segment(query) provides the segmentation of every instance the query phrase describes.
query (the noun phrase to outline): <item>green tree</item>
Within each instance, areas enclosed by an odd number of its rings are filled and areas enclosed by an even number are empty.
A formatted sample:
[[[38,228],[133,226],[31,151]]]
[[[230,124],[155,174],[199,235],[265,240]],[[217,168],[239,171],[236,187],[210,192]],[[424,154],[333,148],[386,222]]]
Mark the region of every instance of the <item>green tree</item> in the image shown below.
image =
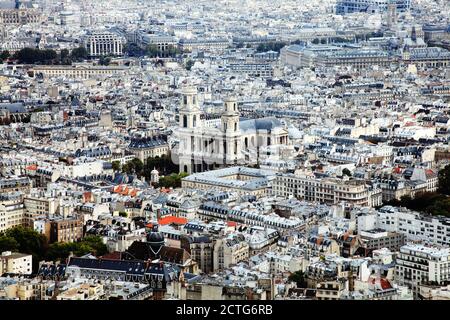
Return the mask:
[[[38,267],[38,263],[43,259],[48,248],[48,241],[45,235],[40,234],[34,230],[30,228],[21,226],[17,226],[7,230],[2,234],[2,236],[13,240],[4,239],[4,243],[10,246],[14,245],[12,249],[21,253],[31,254],[33,257],[33,270],[36,271]],[[14,240],[17,244],[17,247],[14,242]]]
[[[299,270],[291,274],[288,278],[289,281],[296,282],[298,288],[305,288],[307,287],[307,283],[306,279],[305,274],[303,271]]]
[[[192,60],[190,59],[186,61],[186,67],[185,65],[186,70],[190,71],[195,62]]]
[[[70,56],[71,56],[72,60],[77,61],[82,61],[88,58],[88,53],[85,47],[79,47],[74,49],[73,49]]]
[[[82,241],[78,242],[54,243],[50,245],[46,257],[47,259],[53,261],[65,261],[69,256],[71,252],[76,256],[81,256],[90,253],[94,255],[99,256],[104,255],[107,251],[107,247],[103,243],[101,238],[97,236],[86,236]]]
[[[0,253],[6,251],[8,251],[17,252],[19,247],[19,243],[13,238],[4,235],[0,235]]]
[[[126,218],[128,215],[126,212],[122,211],[120,211],[119,214],[119,216],[124,217]]]
[[[128,56],[133,57],[139,57],[144,55],[145,54],[145,50],[144,50],[134,43],[126,43],[124,47],[124,51]]]
[[[450,198],[446,195],[433,192],[426,192],[421,194],[416,195],[414,199],[409,196],[405,196],[401,197],[400,201],[395,199],[386,203],[393,206],[398,206],[405,207],[411,210],[427,213],[433,215],[437,215],[450,216]]]
[[[349,169],[348,168],[344,168],[342,171],[342,174],[347,176],[351,177],[352,175]]]
[[[66,65],[71,64],[71,62],[72,62],[70,57],[70,53],[68,49],[62,49],[60,53],[60,58],[59,56],[60,63]]]
[[[256,50],[258,52],[262,52],[273,51],[280,52],[280,50],[288,43],[284,42],[269,42],[267,43],[263,43],[259,44]]]
[[[112,167],[114,171],[120,171],[120,166],[121,168],[120,161],[112,161]]]
[[[101,56],[99,59],[99,64],[103,66],[108,66],[110,64],[111,60],[111,58],[109,57]]]
[[[134,172],[137,176],[141,176],[143,173],[144,165],[140,159],[136,158],[134,158],[122,166],[122,171],[128,174],[133,174]]]
[[[0,56],[0,60],[4,61],[5,60],[9,58],[10,56],[10,52],[7,50],[5,50],[1,52]]]
[[[179,48],[172,45],[169,45],[167,51],[167,55],[170,57],[174,57],[180,54],[181,52],[181,50]]]
[[[159,180],[158,185],[160,187],[171,188],[169,187],[176,188],[180,188],[181,186],[181,181],[184,177],[188,176],[188,174],[184,172],[178,174],[174,173],[168,176],[161,177]]]
[[[94,255],[99,256],[106,254],[108,250],[106,246],[103,242],[101,237],[97,236],[87,236],[81,241],[84,243],[88,245],[92,248],[92,251],[91,251]]]
[[[438,172],[438,179],[439,187],[438,191],[443,194],[448,195],[450,195],[450,165],[446,165],[443,169]]]
[[[143,162],[139,159],[137,158],[135,158],[131,160],[132,165],[133,165],[134,171],[139,177],[142,173],[142,169],[143,171],[144,166]]]
[[[151,44],[147,47],[146,52],[149,57],[155,57],[159,56],[160,52],[156,44]]]
[[[53,63],[57,57],[56,51],[49,49],[42,50],[33,48],[24,48],[14,53],[14,58],[18,60],[20,63],[35,64],[35,63],[48,64]]]
[[[144,176],[148,179],[150,179],[150,174],[153,169],[156,169],[162,175],[168,175],[174,173],[178,173],[179,169],[178,165],[174,164],[170,156],[171,155],[162,155],[161,157],[157,156],[155,157],[151,157],[147,158],[146,163],[144,169]]]

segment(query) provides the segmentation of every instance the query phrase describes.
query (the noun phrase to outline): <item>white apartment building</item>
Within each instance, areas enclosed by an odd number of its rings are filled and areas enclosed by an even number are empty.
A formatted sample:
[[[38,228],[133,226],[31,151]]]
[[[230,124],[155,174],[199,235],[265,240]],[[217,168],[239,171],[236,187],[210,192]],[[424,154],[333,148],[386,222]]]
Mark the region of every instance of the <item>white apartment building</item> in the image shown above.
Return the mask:
[[[407,126],[409,127],[403,126],[405,127],[400,127],[395,129],[394,132],[394,136],[396,137],[413,139],[417,141],[421,138],[434,138],[436,134],[436,128],[434,127],[409,126]]]
[[[287,198],[292,195],[299,199],[303,199],[307,201],[322,203],[335,204],[342,202],[346,202],[358,206],[363,206],[374,207],[382,204],[382,196],[381,189],[376,188],[372,189],[362,181],[350,180],[346,181],[332,178],[316,178],[312,173],[308,174],[304,172],[297,171],[295,174],[277,174],[272,186],[273,194]]]
[[[448,248],[427,247],[423,245],[406,245],[400,248],[400,252],[396,258],[395,275],[395,279],[401,285],[405,285],[412,289],[414,295],[418,294],[420,290],[420,285],[426,283],[442,284],[449,280],[450,268],[450,249]]]
[[[410,211],[400,211],[395,208],[386,206],[380,209],[377,213],[377,226],[387,231],[404,233],[409,241],[422,241],[429,244],[449,246],[450,244],[450,219],[442,217],[425,217],[416,212]]]
[[[21,274],[32,274],[32,255],[19,253],[13,253],[10,251],[4,251],[0,257],[0,275],[4,273]]]
[[[88,52],[88,55],[93,57],[108,56],[121,56],[123,53],[123,46],[125,42],[124,38],[113,33],[107,32],[100,32],[89,35],[85,40],[85,46]]]

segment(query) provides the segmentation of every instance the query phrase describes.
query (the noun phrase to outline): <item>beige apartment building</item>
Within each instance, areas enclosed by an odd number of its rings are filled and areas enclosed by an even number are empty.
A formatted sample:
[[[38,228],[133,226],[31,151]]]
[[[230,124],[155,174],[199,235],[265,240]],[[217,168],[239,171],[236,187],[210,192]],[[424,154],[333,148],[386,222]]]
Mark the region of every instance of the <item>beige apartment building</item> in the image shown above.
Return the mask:
[[[32,273],[32,255],[28,254],[16,253],[10,251],[6,251],[1,253],[0,260],[0,276],[5,273],[20,274],[24,274],[28,275]]]
[[[16,226],[21,226],[25,224],[24,208],[22,195],[18,194],[12,194],[8,196],[0,197],[0,233]]]
[[[249,258],[249,245],[245,240],[244,236],[240,235],[236,235],[228,238],[220,239],[216,240],[213,256],[213,266],[214,270],[222,270],[238,263],[238,262],[245,261]]]
[[[33,222],[36,217],[43,216],[51,216],[55,214],[58,208],[58,204],[56,199],[52,198],[48,198],[35,196],[26,196],[24,199],[24,209],[25,207],[24,216],[26,221],[26,225],[31,227],[33,226]]]
[[[332,178],[316,178],[312,173],[310,174],[303,172],[297,172],[294,174],[277,174],[272,187],[274,194],[279,196],[288,197],[292,195],[299,199],[314,202],[332,204],[336,204],[340,202],[345,202],[357,206],[363,206],[374,207],[382,204],[382,194],[381,189],[370,189],[368,185],[363,181],[357,180],[344,180]]]
[[[47,66],[46,65],[38,66],[33,67],[32,71],[33,71],[35,76],[37,75],[41,75],[45,78],[62,77],[81,79],[103,78],[115,75],[123,75],[127,68],[122,66],[96,66],[84,64],[75,64],[70,66],[63,65]]]

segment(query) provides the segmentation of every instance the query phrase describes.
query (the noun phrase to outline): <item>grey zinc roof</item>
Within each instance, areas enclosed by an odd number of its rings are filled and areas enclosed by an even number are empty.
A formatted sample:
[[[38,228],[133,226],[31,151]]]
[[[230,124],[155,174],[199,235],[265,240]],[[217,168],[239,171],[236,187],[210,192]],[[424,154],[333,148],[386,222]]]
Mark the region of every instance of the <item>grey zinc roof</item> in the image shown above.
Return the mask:
[[[276,128],[277,127],[282,127],[281,121],[273,117],[269,117],[267,118],[254,119],[242,121],[240,123],[240,129],[244,131],[251,130],[272,130]]]
[[[27,111],[24,106],[23,103],[17,102],[19,103],[0,103],[0,109],[7,109],[9,112],[14,113],[24,113]]]

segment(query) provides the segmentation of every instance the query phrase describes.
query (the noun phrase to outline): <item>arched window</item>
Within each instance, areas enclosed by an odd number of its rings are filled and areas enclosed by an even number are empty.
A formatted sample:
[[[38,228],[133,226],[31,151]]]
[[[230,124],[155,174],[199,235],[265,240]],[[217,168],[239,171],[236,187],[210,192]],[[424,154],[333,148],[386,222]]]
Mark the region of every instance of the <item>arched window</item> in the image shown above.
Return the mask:
[[[187,128],[187,115],[183,115],[183,127],[186,128]]]
[[[248,147],[248,138],[247,136],[244,140],[246,150]]]
[[[197,126],[196,125],[197,118],[195,114],[193,117],[193,127]]]
[[[269,137],[267,137],[267,144],[268,146],[271,145],[271,138]]]
[[[236,133],[237,129],[237,123],[235,123],[234,126],[234,130]]]

